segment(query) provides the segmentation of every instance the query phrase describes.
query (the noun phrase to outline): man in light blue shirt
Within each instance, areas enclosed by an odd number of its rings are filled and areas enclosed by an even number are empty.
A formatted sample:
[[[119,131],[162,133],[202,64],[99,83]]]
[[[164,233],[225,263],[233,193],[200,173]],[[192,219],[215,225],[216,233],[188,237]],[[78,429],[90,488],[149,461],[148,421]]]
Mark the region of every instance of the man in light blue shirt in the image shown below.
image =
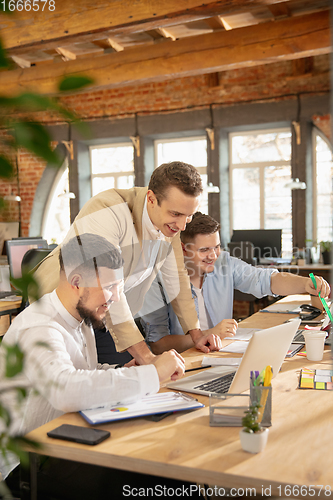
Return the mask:
[[[255,267],[250,265],[239,259],[230,256],[229,252],[221,251],[219,231],[220,224],[208,215],[197,212],[181,234],[181,238],[185,264],[190,278],[192,293],[195,303],[200,323],[201,330],[217,334],[222,338],[234,335],[237,328],[237,322],[232,319],[234,290],[249,293],[259,298],[269,295],[285,295],[303,293],[309,293],[316,296],[320,290],[322,296],[327,297],[331,291],[327,282],[322,277],[316,277],[317,291],[315,290],[310,278],[298,276],[288,273],[280,273],[276,269]],[[194,346],[191,337],[184,334],[179,322],[170,305],[161,277],[158,275],[147,294],[144,307],[141,311],[141,322],[146,335],[146,340],[154,353],[158,354],[172,347],[180,352]],[[313,305],[320,308],[320,300],[316,297],[317,302]],[[149,303],[149,313],[144,313]]]

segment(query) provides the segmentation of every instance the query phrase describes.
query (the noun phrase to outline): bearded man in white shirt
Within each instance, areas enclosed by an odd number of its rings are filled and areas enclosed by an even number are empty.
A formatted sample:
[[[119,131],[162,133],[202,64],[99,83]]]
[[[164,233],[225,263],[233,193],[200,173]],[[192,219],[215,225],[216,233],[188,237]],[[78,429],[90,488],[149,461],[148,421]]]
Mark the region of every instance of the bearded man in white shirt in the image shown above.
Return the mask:
[[[4,372],[6,348],[18,344],[24,355],[24,370],[15,378],[16,387],[27,387],[27,396],[22,407],[18,407],[15,392],[7,390],[2,397],[2,404],[9,409],[12,421],[10,432],[14,435],[23,435],[66,412],[76,411],[105,404],[128,403],[157,392],[161,382],[170,377],[175,380],[184,374],[184,360],[177,352],[171,351],[155,358],[155,363],[136,367],[134,360],[125,368],[113,369],[112,365],[98,365],[93,328],[101,328],[106,312],[111,303],[118,303],[123,283],[122,268],[123,260],[118,250],[103,237],[92,234],[83,234],[72,239],[62,246],[60,257],[60,280],[56,289],[28,307],[15,319],[5,335],[0,348],[0,387],[5,385]],[[38,474],[39,498],[80,498],[111,498],[106,493],[117,499],[110,469],[105,470],[101,468],[57,460],[49,458]],[[4,478],[12,471],[7,481],[15,492],[15,481],[19,476],[18,458],[11,454],[9,459],[0,465],[0,469]],[[130,485],[130,474],[123,480]],[[105,486],[105,475],[110,479]],[[116,476],[120,478],[122,474],[117,471]]]

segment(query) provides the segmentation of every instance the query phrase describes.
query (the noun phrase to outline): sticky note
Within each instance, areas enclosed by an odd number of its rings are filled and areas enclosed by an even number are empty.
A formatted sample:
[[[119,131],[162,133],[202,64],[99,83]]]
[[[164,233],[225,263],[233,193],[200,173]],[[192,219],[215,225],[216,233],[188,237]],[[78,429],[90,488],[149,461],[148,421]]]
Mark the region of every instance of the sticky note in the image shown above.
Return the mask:
[[[311,388],[311,390],[314,386],[314,383],[312,379],[304,379],[302,376],[300,387],[303,388]]]
[[[326,388],[326,384],[323,382],[315,382],[315,387],[316,389],[320,389],[325,390]]]
[[[330,375],[326,376],[328,375],[318,375],[316,374],[314,378],[315,382],[329,382],[333,381],[331,380],[331,376]]]
[[[316,375],[328,375],[332,376],[333,375],[333,371],[331,370],[317,369],[316,371]]]

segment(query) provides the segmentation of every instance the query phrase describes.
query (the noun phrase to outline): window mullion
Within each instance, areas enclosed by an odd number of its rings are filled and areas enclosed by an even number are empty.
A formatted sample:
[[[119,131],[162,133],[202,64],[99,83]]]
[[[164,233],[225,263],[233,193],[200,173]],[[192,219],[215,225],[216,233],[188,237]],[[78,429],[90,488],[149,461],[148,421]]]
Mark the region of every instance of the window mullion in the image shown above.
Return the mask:
[[[263,229],[265,228],[265,166],[261,166],[260,169],[260,228]]]

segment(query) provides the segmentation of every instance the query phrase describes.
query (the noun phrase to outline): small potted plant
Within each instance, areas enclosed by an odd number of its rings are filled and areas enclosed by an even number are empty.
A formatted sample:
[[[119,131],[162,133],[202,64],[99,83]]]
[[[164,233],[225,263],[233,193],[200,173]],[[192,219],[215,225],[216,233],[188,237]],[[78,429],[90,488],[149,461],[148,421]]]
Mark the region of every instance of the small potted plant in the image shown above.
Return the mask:
[[[262,427],[258,420],[258,410],[261,406],[258,404],[254,404],[249,407],[249,410],[245,411],[245,416],[242,420],[243,429],[239,432],[241,443],[243,450],[252,453],[259,453],[265,448],[267,441],[269,429]]]
[[[323,263],[326,264],[331,264],[332,260],[332,242],[330,241],[321,241],[320,243],[323,260]]]

